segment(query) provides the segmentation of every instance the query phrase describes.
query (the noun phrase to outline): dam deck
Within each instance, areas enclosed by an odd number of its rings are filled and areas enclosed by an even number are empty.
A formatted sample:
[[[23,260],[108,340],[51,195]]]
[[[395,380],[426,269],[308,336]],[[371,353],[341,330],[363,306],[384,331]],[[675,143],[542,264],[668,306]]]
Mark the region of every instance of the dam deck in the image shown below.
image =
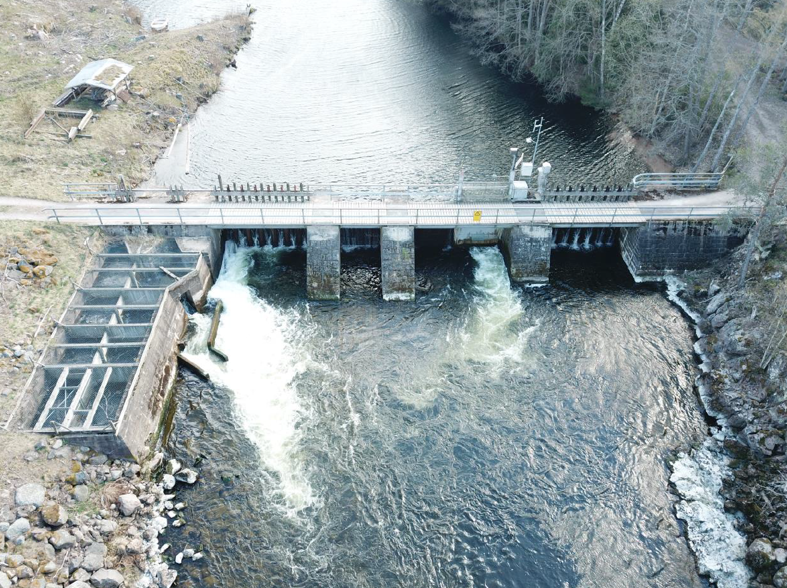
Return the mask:
[[[215,228],[302,228],[319,225],[359,228],[379,228],[389,226],[407,226],[417,228],[451,228],[481,226],[502,228],[525,225],[544,225],[556,228],[603,227],[637,227],[652,221],[689,221],[710,220],[730,215],[735,217],[748,216],[757,212],[750,207],[730,204],[677,205],[673,202],[629,202],[613,204],[593,203],[584,204],[539,202],[530,204],[500,203],[390,202],[342,200],[329,203],[298,202],[265,204],[251,203],[179,204],[145,204],[75,205],[47,209],[50,219],[62,223],[74,223],[92,225],[164,225],[204,226]]]

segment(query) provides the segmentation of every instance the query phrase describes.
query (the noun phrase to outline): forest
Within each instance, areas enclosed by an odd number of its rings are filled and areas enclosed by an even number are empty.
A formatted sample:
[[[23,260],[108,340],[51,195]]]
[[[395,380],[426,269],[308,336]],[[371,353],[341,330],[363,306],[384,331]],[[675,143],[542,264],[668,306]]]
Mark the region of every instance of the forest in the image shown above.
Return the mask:
[[[472,40],[484,62],[492,63],[516,80],[534,79],[542,85],[550,99],[558,101],[577,95],[584,103],[617,114],[630,129],[653,142],[674,163],[683,169],[697,171],[720,171],[737,149],[744,146],[747,127],[763,101],[784,101],[787,88],[787,3],[783,0],[426,0],[432,7],[448,13],[455,27]],[[787,114],[786,103],[780,111]]]

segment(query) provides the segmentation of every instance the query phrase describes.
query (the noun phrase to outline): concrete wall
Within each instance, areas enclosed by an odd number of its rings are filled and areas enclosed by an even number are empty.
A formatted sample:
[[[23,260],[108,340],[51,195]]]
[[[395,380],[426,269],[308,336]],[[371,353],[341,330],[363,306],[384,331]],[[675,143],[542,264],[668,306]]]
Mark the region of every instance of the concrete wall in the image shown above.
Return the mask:
[[[186,321],[186,314],[180,299],[188,291],[198,303],[205,297],[212,283],[209,266],[202,256],[195,270],[173,284],[166,291],[140,362],[140,366],[128,392],[118,419],[116,434],[118,441],[116,450],[108,451],[112,456],[125,452],[136,460],[144,457],[149,450],[148,441],[157,433],[163,411],[169,400],[171,386],[177,371],[177,345]]]
[[[500,241],[503,230],[492,227],[459,227],[454,229],[454,243],[457,245],[495,245]]]
[[[307,298],[314,300],[339,300],[341,291],[341,245],[340,230],[338,226],[309,226],[307,230]]]
[[[220,273],[223,250],[223,245],[221,236],[222,230],[202,225],[182,225],[110,226],[102,226],[102,231],[110,236],[122,237],[150,235],[175,238],[183,252],[201,252],[208,256],[209,265],[214,281]]]
[[[414,227],[382,227],[380,236],[381,252],[382,294],[384,300],[411,301],[415,299],[415,260]]]
[[[509,274],[512,281],[523,283],[546,283],[549,279],[549,275],[552,239],[552,227],[543,225],[523,225],[504,230],[501,241],[502,249],[508,264]]]
[[[712,222],[706,221],[697,222],[675,221],[671,222],[653,222],[641,227],[621,229],[619,239],[621,254],[632,275],[638,280],[647,281],[662,279],[666,274],[704,267],[723,256],[743,241],[743,233],[740,227],[735,228],[730,231],[721,229]]]

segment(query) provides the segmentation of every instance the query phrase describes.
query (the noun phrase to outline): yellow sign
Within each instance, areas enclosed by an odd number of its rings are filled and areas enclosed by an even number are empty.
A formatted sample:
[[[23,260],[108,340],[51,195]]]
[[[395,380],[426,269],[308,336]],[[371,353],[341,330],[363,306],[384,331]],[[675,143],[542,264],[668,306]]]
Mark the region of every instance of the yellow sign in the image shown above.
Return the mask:
[[[482,215],[482,211],[478,210],[475,210],[473,214],[473,222],[480,222],[481,220]]]

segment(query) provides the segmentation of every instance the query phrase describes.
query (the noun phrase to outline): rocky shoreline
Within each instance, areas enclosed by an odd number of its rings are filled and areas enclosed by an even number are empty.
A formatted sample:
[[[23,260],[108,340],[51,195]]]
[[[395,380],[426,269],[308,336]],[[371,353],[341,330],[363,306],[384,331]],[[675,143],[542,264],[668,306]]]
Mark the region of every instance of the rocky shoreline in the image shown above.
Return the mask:
[[[697,384],[707,412],[719,425],[718,443],[720,452],[728,458],[728,474],[722,481],[720,492],[724,510],[733,517],[738,531],[746,537],[745,559],[752,575],[748,585],[754,588],[787,588],[787,454],[787,411],[784,406],[787,395],[787,357],[782,351],[764,368],[760,367],[763,350],[768,341],[775,318],[763,311],[769,291],[761,285],[783,280],[782,272],[772,272],[772,264],[761,264],[750,273],[752,285],[742,290],[738,285],[738,274],[744,251],[742,246],[728,259],[722,260],[716,268],[687,274],[679,297],[687,312],[695,319],[697,336],[695,349],[702,360],[701,371]]]
[[[85,447],[74,448],[64,445],[61,439],[44,438],[37,442],[23,458],[29,463],[41,460],[60,460],[67,466],[57,479],[27,482],[7,491],[0,499],[0,588],[115,588],[126,586],[171,588],[177,578],[177,567],[203,558],[203,554],[194,547],[188,547],[176,552],[168,543],[160,544],[160,538],[166,528],[185,526],[189,506],[176,498],[179,486],[196,484],[199,474],[174,460],[164,463],[163,453],[156,453],[142,465],[123,460],[112,460]]]

